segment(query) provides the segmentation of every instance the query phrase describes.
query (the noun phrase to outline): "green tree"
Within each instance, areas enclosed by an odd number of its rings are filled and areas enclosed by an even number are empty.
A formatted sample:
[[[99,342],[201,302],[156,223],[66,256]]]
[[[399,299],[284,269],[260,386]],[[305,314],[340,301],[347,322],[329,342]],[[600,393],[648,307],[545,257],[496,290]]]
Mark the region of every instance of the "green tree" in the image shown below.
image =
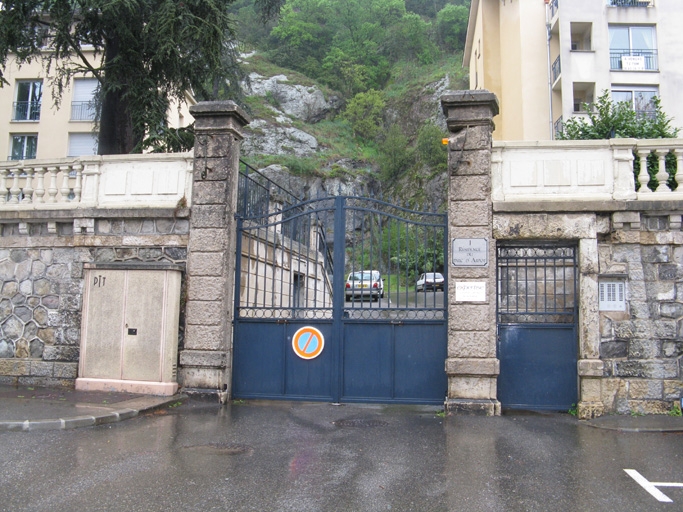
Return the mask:
[[[374,90],[369,90],[368,92],[357,94],[348,104],[344,113],[344,118],[350,122],[354,135],[359,138],[369,140],[374,140],[381,131],[382,123],[382,116],[385,105],[385,101],[381,92]]]
[[[185,93],[191,90],[200,98],[211,98],[215,84],[231,75],[225,64],[234,60],[225,58],[226,49],[234,46],[234,34],[227,8],[234,0],[11,0],[0,3],[0,66],[4,66],[10,55],[14,55],[19,64],[42,58],[55,71],[55,104],[59,103],[62,94],[73,76],[91,73],[99,82],[96,100],[99,106],[99,154],[116,154],[142,151],[146,134],[158,132],[165,124],[167,108],[172,99],[182,100]],[[277,12],[284,0],[254,0],[264,17]],[[88,48],[94,49],[96,58],[90,62],[85,54]],[[9,83],[0,70],[0,78],[4,84]]]
[[[464,46],[469,17],[469,6],[448,4],[436,15],[436,24],[439,43],[447,50],[452,51],[462,50]]]
[[[400,59],[413,60],[419,61],[422,64],[431,64],[436,58],[438,53],[438,49],[434,43],[430,40],[429,34],[431,25],[425,21],[418,15],[414,13],[406,13],[399,22],[396,23],[389,28],[383,45],[384,51],[392,61],[396,61]]]

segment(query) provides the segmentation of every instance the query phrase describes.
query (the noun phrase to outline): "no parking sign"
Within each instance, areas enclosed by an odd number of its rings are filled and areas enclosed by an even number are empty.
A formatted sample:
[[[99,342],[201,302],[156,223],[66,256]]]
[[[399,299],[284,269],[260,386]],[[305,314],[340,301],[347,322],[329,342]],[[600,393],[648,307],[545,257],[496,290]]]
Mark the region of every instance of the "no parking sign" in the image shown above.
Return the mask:
[[[292,346],[296,355],[303,359],[314,359],[321,353],[324,347],[324,337],[318,329],[310,326],[306,326],[297,330],[292,339]]]

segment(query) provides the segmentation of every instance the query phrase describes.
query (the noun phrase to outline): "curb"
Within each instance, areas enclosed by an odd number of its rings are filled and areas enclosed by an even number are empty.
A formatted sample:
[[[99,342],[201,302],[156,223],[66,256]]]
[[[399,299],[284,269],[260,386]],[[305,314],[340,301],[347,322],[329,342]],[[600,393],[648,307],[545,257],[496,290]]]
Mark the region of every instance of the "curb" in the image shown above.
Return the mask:
[[[677,421],[676,422],[664,420],[655,425],[628,425],[625,420],[611,422],[603,421],[588,420],[580,422],[580,424],[593,428],[614,431],[632,433],[679,433],[683,432],[683,422]]]
[[[85,415],[51,419],[15,421],[0,421],[0,431],[36,431],[63,430],[100,425],[119,422],[162,407],[169,404],[183,401],[188,397],[182,394],[169,397],[145,396],[120,402],[115,409],[107,411],[97,415]]]

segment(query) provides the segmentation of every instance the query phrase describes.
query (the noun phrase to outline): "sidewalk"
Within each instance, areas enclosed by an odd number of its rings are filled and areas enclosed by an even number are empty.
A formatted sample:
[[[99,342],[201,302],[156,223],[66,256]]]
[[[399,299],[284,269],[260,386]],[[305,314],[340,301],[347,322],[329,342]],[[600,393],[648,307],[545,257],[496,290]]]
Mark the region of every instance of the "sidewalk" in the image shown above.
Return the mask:
[[[87,391],[77,391],[73,389],[28,387],[17,387],[6,385],[0,385],[0,431],[26,431],[68,429],[115,422],[134,417],[143,412],[180,402],[186,398],[183,394],[168,397],[109,392]]]
[[[0,384],[0,431],[26,431],[68,429],[116,422],[134,417],[141,413],[181,402],[187,399],[186,395],[179,394],[169,397],[110,392],[80,391],[59,388],[17,387]],[[580,424],[597,428],[627,432],[683,432],[683,418],[664,415],[634,416],[609,415],[587,421],[580,421]]]

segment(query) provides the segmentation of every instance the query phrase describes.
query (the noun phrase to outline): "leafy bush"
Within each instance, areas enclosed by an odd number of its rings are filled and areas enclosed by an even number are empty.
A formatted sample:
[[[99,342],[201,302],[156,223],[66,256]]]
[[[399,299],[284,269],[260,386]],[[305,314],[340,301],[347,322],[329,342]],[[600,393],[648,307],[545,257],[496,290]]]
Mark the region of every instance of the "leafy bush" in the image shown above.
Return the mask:
[[[379,162],[382,178],[384,181],[390,181],[395,179],[414,164],[414,160],[413,153],[408,144],[408,139],[402,132],[400,128],[397,124],[393,124],[387,131],[385,136],[379,145],[379,151],[380,155]]]
[[[447,170],[447,147],[441,143],[445,133],[431,121],[427,121],[420,129],[418,133],[416,149],[417,159],[420,163],[430,167],[435,172]]]
[[[385,107],[385,102],[381,92],[374,90],[370,90],[366,93],[359,93],[349,102],[344,113],[344,118],[348,120],[352,127],[354,135],[359,138],[369,140],[374,140],[381,131],[382,119],[382,113]]]
[[[587,112],[588,119],[574,117],[565,122],[562,133],[557,137],[562,140],[580,140],[622,138],[652,139],[677,137],[679,129],[671,126],[672,118],[668,117],[662,110],[660,97],[654,96],[653,101],[654,111],[649,116],[639,115],[628,102],[613,103],[609,91],[605,90],[593,106],[584,103],[584,108]],[[659,184],[656,176],[659,164],[656,154],[652,153],[646,157],[649,179],[648,186],[651,190],[655,190]],[[666,170],[669,175],[667,182],[672,191],[678,187],[675,178],[677,165],[675,155],[670,154],[665,157]],[[641,186],[638,180],[641,165],[638,157],[634,154],[634,172],[637,190]]]
[[[584,104],[588,119],[581,117],[573,117],[564,123],[563,131],[558,138],[564,140],[582,140],[620,138],[654,139],[659,138],[675,138],[680,130],[671,127],[672,118],[668,117],[662,110],[660,98],[655,96],[653,100],[654,111],[652,115],[644,116],[636,112],[628,102],[613,103],[609,91],[605,90],[594,105]]]

